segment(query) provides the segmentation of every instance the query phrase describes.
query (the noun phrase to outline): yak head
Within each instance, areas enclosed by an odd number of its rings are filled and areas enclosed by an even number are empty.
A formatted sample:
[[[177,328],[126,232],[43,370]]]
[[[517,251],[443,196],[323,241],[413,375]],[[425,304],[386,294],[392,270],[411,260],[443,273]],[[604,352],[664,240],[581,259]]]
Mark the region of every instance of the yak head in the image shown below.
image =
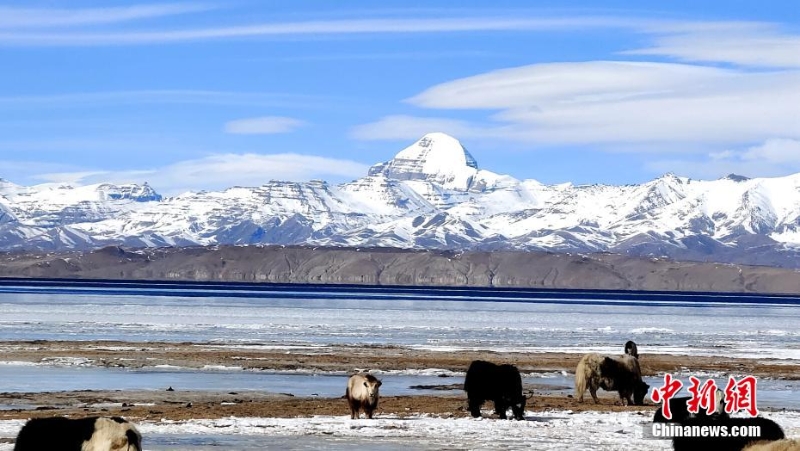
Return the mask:
[[[382,384],[382,382],[373,376],[368,375],[365,381],[363,382],[364,388],[368,396],[369,400],[373,402],[377,400],[379,396],[379,388]]]
[[[527,392],[529,393],[525,393],[516,400],[516,402],[511,403],[511,407],[515,420],[524,420],[524,412],[526,405],[527,400],[531,398],[533,394],[532,392]]]
[[[644,405],[644,400],[646,396],[649,391],[650,386],[643,381],[638,381],[634,389],[633,395],[634,405]]]

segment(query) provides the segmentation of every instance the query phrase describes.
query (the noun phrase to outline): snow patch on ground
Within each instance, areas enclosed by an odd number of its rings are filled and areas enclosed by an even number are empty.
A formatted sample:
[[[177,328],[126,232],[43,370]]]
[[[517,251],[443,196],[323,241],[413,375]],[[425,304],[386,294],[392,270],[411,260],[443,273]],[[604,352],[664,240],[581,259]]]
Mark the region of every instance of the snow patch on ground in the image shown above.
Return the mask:
[[[40,365],[53,366],[71,366],[88,367],[93,366],[94,362],[90,359],[81,357],[43,357],[39,363]]]
[[[143,422],[137,425],[147,442],[147,436],[196,435],[289,436],[312,436],[316,437],[389,439],[406,443],[412,447],[485,448],[529,448],[545,450],[578,449],[609,450],[629,450],[632,446],[639,450],[670,450],[670,441],[645,439],[645,428],[649,428],[652,413],[648,411],[638,412],[593,412],[549,411],[545,412],[528,412],[525,421],[461,418],[442,418],[423,415],[401,418],[391,415],[379,416],[374,420],[351,420],[346,416],[320,416],[309,418],[226,418],[211,420],[198,419],[182,421]],[[782,425],[788,437],[800,437],[800,412],[778,412],[764,415]],[[0,437],[14,437],[24,422],[19,420],[0,421]],[[11,445],[0,445],[0,450],[12,450]]]

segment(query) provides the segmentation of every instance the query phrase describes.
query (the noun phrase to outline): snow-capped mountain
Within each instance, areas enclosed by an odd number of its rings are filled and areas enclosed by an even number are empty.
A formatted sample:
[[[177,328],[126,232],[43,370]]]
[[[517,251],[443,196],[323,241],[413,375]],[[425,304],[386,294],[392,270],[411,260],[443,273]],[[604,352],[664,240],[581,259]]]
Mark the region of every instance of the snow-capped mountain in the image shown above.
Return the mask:
[[[431,133],[399,152],[392,160],[374,165],[364,178],[334,186],[318,180],[304,183],[272,181],[259,187],[235,187],[219,192],[197,192],[164,199],[149,186],[103,184],[77,187],[55,184],[24,187],[0,179],[0,250],[51,250],[84,249],[116,244],[131,246],[173,246],[227,244],[302,244],[326,246],[372,246],[462,249],[531,249],[564,252],[614,252],[690,259],[800,267],[800,174],[778,178],[749,179],[736,175],[713,181],[700,181],[669,174],[640,185],[545,185],[533,180],[521,180],[483,170],[457,139],[441,133]]]

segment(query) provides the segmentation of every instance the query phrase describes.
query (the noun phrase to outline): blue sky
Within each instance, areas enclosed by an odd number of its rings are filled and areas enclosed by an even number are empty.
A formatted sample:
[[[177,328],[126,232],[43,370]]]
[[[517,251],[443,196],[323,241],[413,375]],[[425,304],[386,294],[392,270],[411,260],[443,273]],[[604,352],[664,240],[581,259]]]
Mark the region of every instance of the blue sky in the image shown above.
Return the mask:
[[[753,176],[778,176],[800,171],[800,11],[795,2],[623,2],[585,3],[502,1],[421,2],[240,1],[230,2],[33,2],[0,4],[0,177],[25,185],[49,182],[147,182],[166,194],[239,185],[259,185],[271,179],[344,181],[360,177],[371,164],[386,160],[428,131],[445,131],[460,139],[484,169],[549,183],[638,183],[668,172],[709,180],[732,172]]]

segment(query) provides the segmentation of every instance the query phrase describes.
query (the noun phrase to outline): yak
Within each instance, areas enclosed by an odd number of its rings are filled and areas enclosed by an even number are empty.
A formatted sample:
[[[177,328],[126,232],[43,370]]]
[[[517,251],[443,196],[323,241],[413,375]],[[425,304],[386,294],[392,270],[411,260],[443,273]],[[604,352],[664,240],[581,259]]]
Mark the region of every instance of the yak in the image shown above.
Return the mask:
[[[348,381],[345,395],[351,410],[351,419],[358,419],[360,416],[360,410],[363,410],[368,419],[372,419],[374,411],[377,409],[379,397],[379,388],[383,383],[374,376],[366,373],[360,373],[351,376]]]
[[[713,415],[724,416],[729,416],[724,410],[723,401],[723,395],[721,391],[717,389],[717,397],[716,395],[717,405],[715,411],[711,415],[704,407],[699,407],[697,414],[689,412],[688,407],[688,402],[692,397],[678,397],[669,399],[669,404],[671,415],[671,419],[667,420],[664,416],[660,407],[656,411],[654,415],[653,422],[672,423],[680,423],[689,418]]]
[[[77,419],[71,419],[62,417],[32,418],[21,429],[16,439],[14,451],[142,451],[141,442],[141,436],[135,427],[125,419],[118,417],[92,417]]]
[[[638,348],[635,342],[629,340],[625,343],[624,348],[624,354],[630,355],[638,359],[639,358],[638,349]]]
[[[577,366],[575,374],[575,396],[579,402],[583,402],[584,391],[588,388],[595,403],[599,403],[596,393],[599,387],[607,391],[617,391],[623,404],[632,405],[643,405],[650,386],[642,380],[638,359],[629,355],[614,358],[602,356],[593,352],[582,357]]]
[[[694,426],[725,427],[730,431],[732,426],[760,426],[760,435],[755,437],[728,436],[686,437],[673,437],[673,451],[704,451],[715,450],[738,451],[745,449],[748,445],[763,441],[772,441],[784,439],[785,435],[780,426],[773,421],[762,417],[744,418],[736,418],[720,415],[708,415],[689,418],[679,423],[685,428]]]
[[[472,416],[477,418],[481,416],[481,407],[484,402],[491,400],[500,419],[507,419],[506,411],[510,406],[515,420],[523,420],[526,402],[529,397],[523,394],[521,377],[518,369],[513,365],[508,364],[498,365],[487,361],[477,360],[471,363],[467,371],[464,385],[464,389],[467,393],[469,410]]]
[[[744,448],[744,451],[800,451],[800,439],[781,439],[783,440],[771,441],[764,441],[756,442]]]

